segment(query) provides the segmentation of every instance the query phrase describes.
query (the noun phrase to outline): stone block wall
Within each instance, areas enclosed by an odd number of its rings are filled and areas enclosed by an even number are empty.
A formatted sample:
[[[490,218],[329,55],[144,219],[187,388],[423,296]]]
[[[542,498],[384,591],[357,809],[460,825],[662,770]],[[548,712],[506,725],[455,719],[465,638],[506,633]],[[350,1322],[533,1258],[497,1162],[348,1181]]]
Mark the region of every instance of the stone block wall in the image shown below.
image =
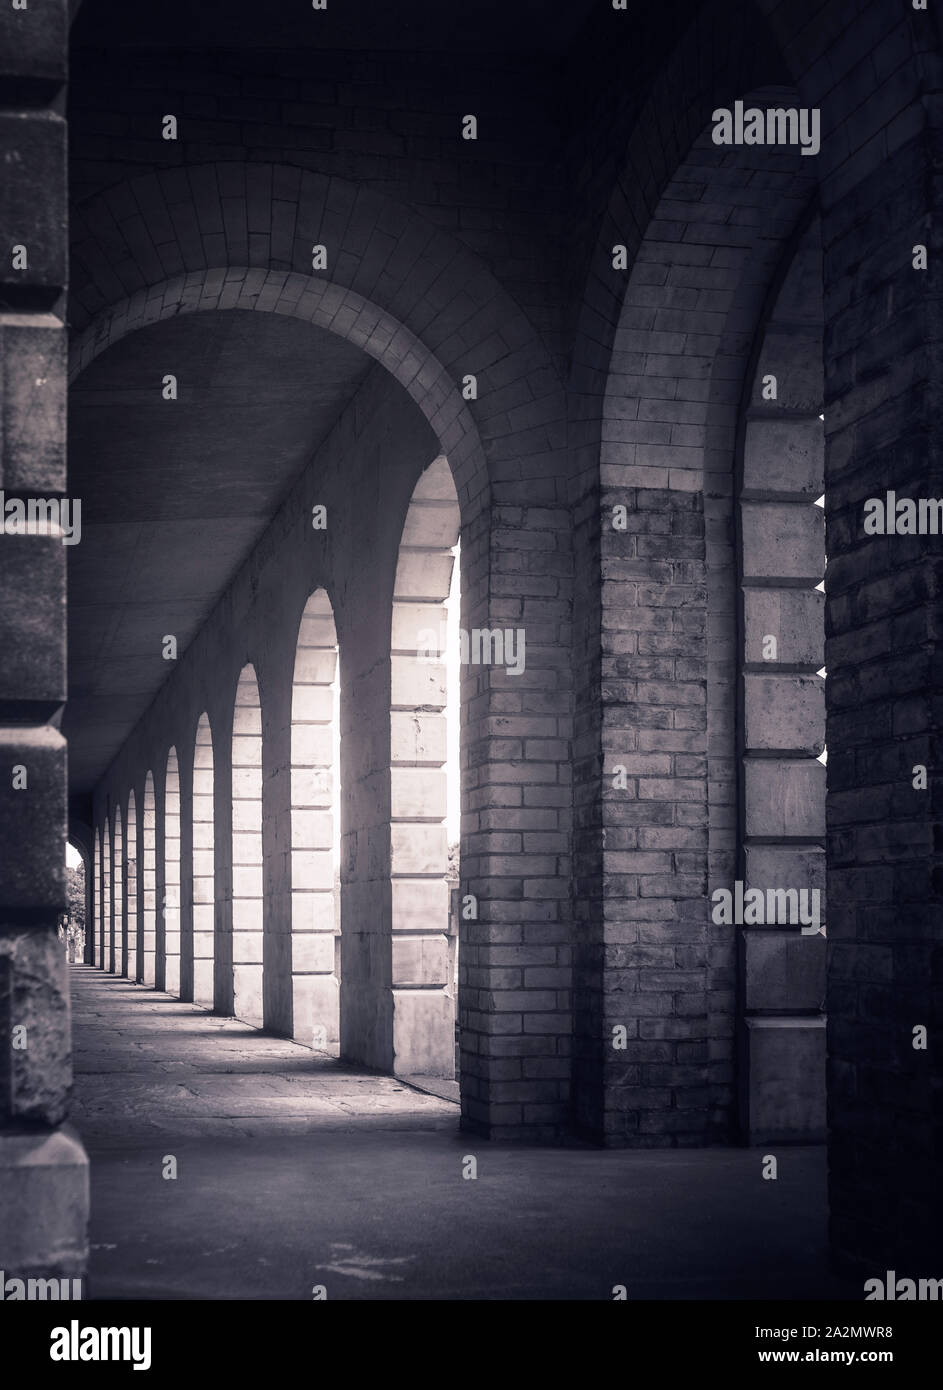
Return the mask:
[[[57,936],[58,914],[65,908],[66,746],[57,726],[65,696],[65,551],[59,535],[4,535],[0,535],[0,749],[0,1162],[0,1267],[19,1277],[80,1275],[87,1255],[88,1176],[84,1150],[65,1123],[71,1079],[71,1031],[66,957]],[[51,0],[48,5],[0,11],[0,158],[4,171],[0,200],[0,484],[6,499],[56,499],[66,492],[65,425],[65,297],[67,273],[64,89],[66,77],[67,8],[64,0]]]

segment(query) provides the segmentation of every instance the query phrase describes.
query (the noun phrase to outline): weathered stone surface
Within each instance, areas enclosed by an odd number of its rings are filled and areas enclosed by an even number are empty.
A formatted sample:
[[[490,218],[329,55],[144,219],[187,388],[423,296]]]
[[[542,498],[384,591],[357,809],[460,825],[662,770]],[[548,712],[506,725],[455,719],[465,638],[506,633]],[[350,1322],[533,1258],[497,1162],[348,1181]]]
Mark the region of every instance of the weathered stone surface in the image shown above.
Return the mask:
[[[815,416],[802,420],[763,419],[750,421],[747,426],[744,450],[744,488],[764,492],[810,493],[817,497],[824,489],[825,433],[823,423]]]
[[[747,834],[756,837],[817,837],[825,834],[825,767],[815,759],[804,760],[746,759],[744,766]]]
[[[825,1091],[823,1083],[825,1063],[825,1022],[823,1018],[751,1018],[745,1020],[743,1033],[745,1093],[745,1125],[750,1145],[822,1141],[825,1133]]]
[[[87,1227],[90,1203],[88,1160],[78,1135],[68,1126],[48,1132],[33,1132],[26,1134],[0,1134],[0,1267],[8,1277],[77,1277],[84,1273],[88,1256]]]
[[[743,536],[743,572],[746,579],[761,577],[808,580],[813,586],[821,580],[825,570],[824,513],[811,502],[775,503],[746,502],[741,505]]]
[[[6,155],[6,172],[0,192],[0,232],[5,252],[0,260],[0,286],[20,290],[29,287],[55,288],[65,286],[67,259],[66,204],[66,125],[62,117],[46,111],[0,112],[0,147]],[[15,245],[26,247],[27,267],[15,270],[12,249]]]
[[[66,483],[66,393],[67,347],[65,326],[51,314],[0,314],[0,484],[5,489],[36,496],[65,491]]]
[[[35,2],[14,10],[12,3],[0,7],[0,77],[37,79],[57,85],[65,82],[70,0],[43,0],[40,4]]]
[[[51,852],[51,847],[64,844],[66,832],[66,745],[60,733],[52,727],[0,729],[0,842],[8,849],[0,859],[0,901],[6,909],[43,909],[57,912],[65,906],[65,857]],[[26,787],[14,787],[14,769],[25,769]]]
[[[825,704],[825,680],[816,675],[746,673],[744,677],[745,745],[747,749],[772,750],[788,753],[806,753],[814,757],[821,753],[824,746]]]
[[[66,626],[65,621],[66,549],[57,537],[36,535],[17,536],[0,535],[0,669],[0,700],[14,704],[41,702],[48,705],[60,704],[66,697]]]
[[[787,1013],[824,1009],[825,997],[826,941],[824,935],[803,936],[798,928],[789,931],[767,930],[743,931],[742,948],[744,952],[745,1007],[748,1011]],[[820,1074],[818,1079],[824,1087],[824,1076]]]
[[[746,588],[744,592],[745,642],[745,660],[750,663],[764,663],[764,641],[769,635],[776,638],[776,661],[766,663],[774,670],[776,662],[792,665],[808,665],[818,669],[824,664],[824,620],[825,594],[812,588],[806,590],[788,589]]]

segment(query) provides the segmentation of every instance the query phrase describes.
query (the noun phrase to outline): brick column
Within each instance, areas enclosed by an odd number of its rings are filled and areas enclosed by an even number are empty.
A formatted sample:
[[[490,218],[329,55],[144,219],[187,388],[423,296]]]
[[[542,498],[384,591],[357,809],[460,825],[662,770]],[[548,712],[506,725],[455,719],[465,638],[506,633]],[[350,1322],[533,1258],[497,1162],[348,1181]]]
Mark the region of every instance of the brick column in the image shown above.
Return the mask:
[[[78,1138],[64,1125],[71,1077],[71,1036],[66,956],[55,929],[65,904],[66,748],[53,720],[65,700],[65,550],[56,535],[0,535],[0,821],[0,1218],[0,1265],[9,1276],[72,1276],[85,1269],[88,1201],[87,1159]],[[64,85],[66,76],[67,8],[63,0],[22,9],[0,7],[0,147],[4,172],[0,196],[0,341],[3,427],[0,484],[7,498],[52,498],[65,494],[65,349],[66,219]]]

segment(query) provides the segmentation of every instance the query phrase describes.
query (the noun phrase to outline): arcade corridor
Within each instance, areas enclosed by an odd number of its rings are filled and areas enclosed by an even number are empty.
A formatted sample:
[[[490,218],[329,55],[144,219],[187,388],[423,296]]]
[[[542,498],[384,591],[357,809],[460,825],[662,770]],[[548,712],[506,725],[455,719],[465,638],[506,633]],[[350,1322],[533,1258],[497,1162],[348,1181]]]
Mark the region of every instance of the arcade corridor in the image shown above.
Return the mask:
[[[342,1298],[609,1298],[618,1284],[650,1297],[834,1296],[838,1278],[939,1277],[943,991],[943,392],[939,380],[943,319],[943,5],[909,0],[397,0],[204,0],[49,0],[0,8],[0,1079],[0,1268],[90,1278],[91,1296],[308,1298],[321,1282]],[[85,958],[70,968],[60,941],[67,841],[85,864]],[[895,530],[894,497],[928,525]]]
[[[582,1147],[536,1151],[472,1141],[458,1132],[458,1106],[389,1078],[313,1057],[308,1050],[79,965],[72,972],[76,1049],[75,1117],[91,1157],[92,1186],[88,1296],[94,1299],[311,1299],[318,1284],[330,1299],[612,1299],[614,1286],[626,1284],[631,1299],[855,1298],[857,1287],[829,1273],[826,1259],[823,1150],[792,1149],[776,1184],[762,1181],[757,1155],[742,1151],[607,1155]],[[469,1155],[478,1159],[478,1179],[462,1177]],[[177,1178],[162,1177],[170,1156],[177,1160]]]

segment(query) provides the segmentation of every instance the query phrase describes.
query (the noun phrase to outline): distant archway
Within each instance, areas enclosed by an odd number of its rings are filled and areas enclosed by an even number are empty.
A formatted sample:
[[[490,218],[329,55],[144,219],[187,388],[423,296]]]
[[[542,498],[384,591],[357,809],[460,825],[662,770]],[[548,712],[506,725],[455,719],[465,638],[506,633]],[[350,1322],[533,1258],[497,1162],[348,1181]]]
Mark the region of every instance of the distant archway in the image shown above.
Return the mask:
[[[451,923],[448,839],[447,732],[448,660],[458,658],[454,642],[450,653],[447,608],[460,525],[458,499],[447,459],[440,456],[424,471],[414,489],[402,535],[393,593],[391,647],[391,795],[390,868],[392,883],[392,964],[394,1069],[398,1074],[455,1075],[455,1001],[451,965]]]
[[[247,664],[241,672],[235,695],[232,744],[232,930],[233,1012],[236,1017],[257,1027],[263,1026],[263,866],[262,843],[262,724],[258,685],[253,665]]]
[[[164,893],[157,933],[156,987],[179,996],[181,975],[180,904],[180,791],[179,768],[176,749],[172,746],[168,755],[164,795]]]
[[[122,970],[122,941],[124,928],[123,857],[123,842],[121,809],[119,804],[115,809],[113,852],[113,873],[112,890],[113,905],[109,954],[109,972],[120,974]]]
[[[292,910],[291,923],[293,1037],[336,1056],[339,1052],[340,918],[338,870],[340,771],[339,761],[338,646],[332,606],[324,589],[317,589],[307,601],[299,629],[293,677],[291,717],[291,851]]]
[[[215,944],[215,846],[213,741],[208,717],[205,712],[198,722],[194,750],[192,806],[192,921],[193,1001],[211,1009],[215,1001],[214,976]]]
[[[137,980],[138,964],[138,895],[137,822],[134,792],[132,788],[128,795],[125,855],[126,910],[122,940],[122,974],[132,981]]]
[[[145,778],[143,808],[142,841],[143,860],[142,887],[143,892],[141,947],[138,968],[138,977],[145,985],[152,986],[156,983],[156,806],[153,774],[149,770]]]
[[[100,968],[103,956],[104,928],[104,856],[102,846],[102,832],[100,826],[95,833],[95,842],[94,907],[95,913],[94,922],[89,922],[89,930],[93,943],[92,964]]]

